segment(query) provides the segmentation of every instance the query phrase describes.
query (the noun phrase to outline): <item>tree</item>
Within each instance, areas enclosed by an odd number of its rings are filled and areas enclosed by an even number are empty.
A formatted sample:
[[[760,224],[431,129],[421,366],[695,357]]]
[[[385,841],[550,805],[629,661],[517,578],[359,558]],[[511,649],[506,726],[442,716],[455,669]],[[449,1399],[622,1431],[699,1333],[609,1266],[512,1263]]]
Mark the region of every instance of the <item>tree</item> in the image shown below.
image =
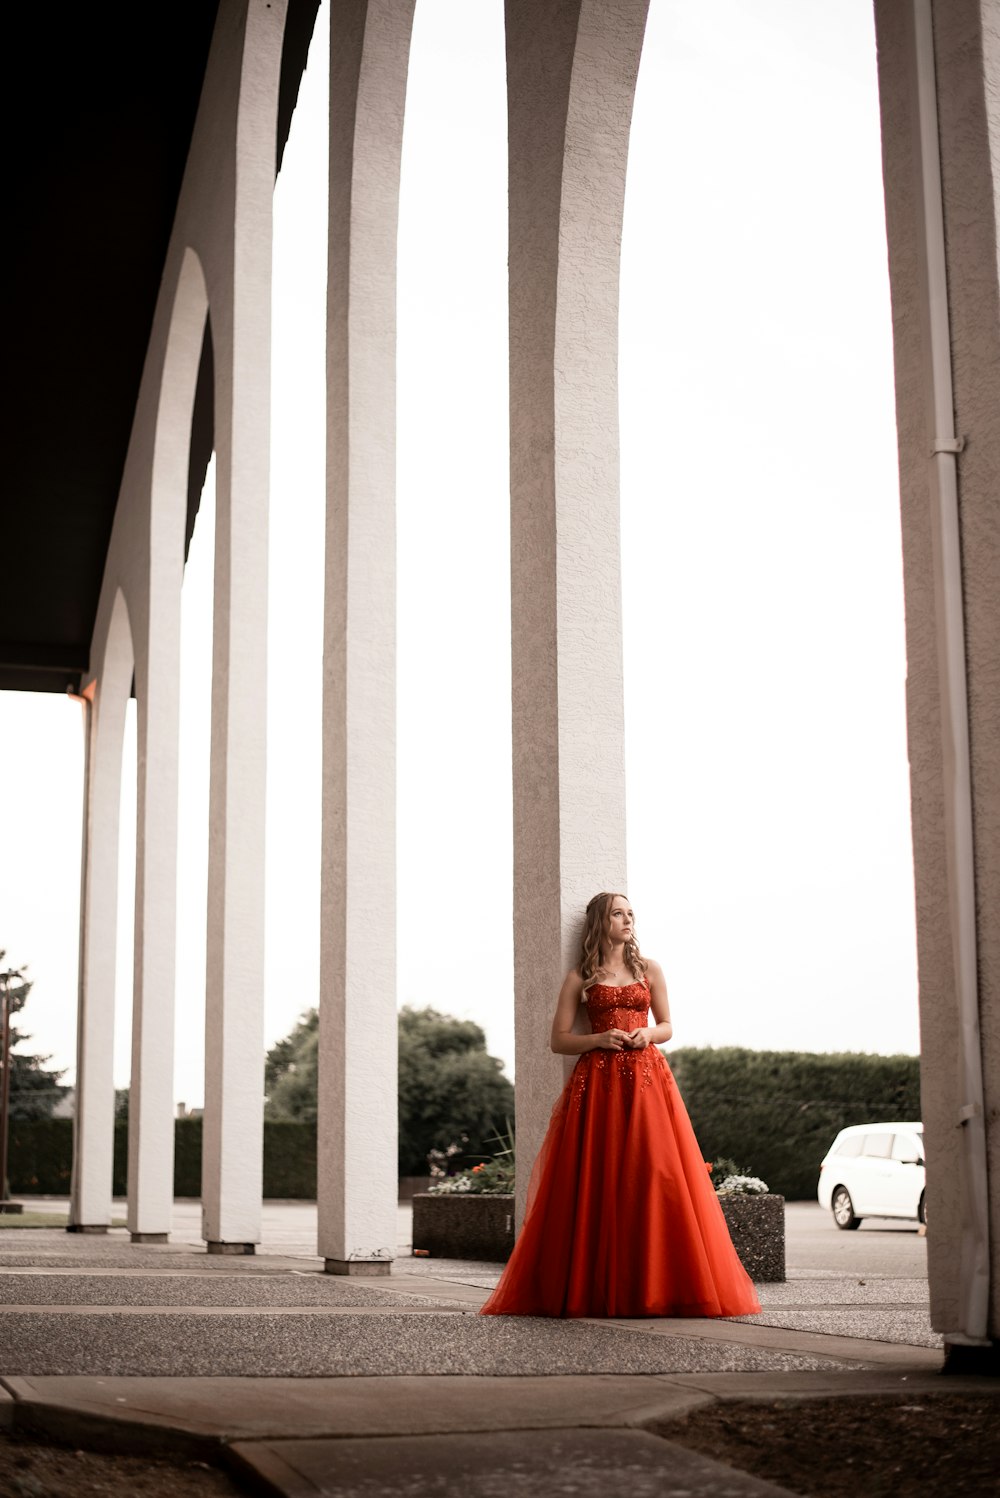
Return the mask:
[[[493,1153],[492,1140],[514,1116],[514,1090],[500,1060],[487,1054],[485,1032],[475,1022],[458,1020],[431,1008],[416,1009],[406,1006],[399,1013],[399,1171],[401,1175],[426,1175],[429,1150],[445,1150],[454,1143],[462,1147],[461,1163]]]
[[[12,1024],[10,1029],[11,1063],[9,1118],[13,1120],[27,1120],[51,1117],[56,1106],[70,1089],[60,1082],[65,1070],[49,1070],[45,1064],[52,1058],[48,1055],[20,1054],[15,1048],[31,1040],[31,1036]],[[5,969],[0,975],[6,986],[12,1015],[23,1010],[34,982],[24,977],[23,970]],[[7,954],[0,948],[0,968]]]
[[[485,1034],[479,1025],[440,1013],[434,1009],[405,1007],[398,1015],[399,1061],[399,1174],[426,1175],[428,1151],[458,1145],[461,1152],[456,1161],[491,1154],[491,1140],[514,1115],[514,1090],[501,1061],[487,1054]],[[312,1008],[303,1014],[290,1034],[269,1050],[265,1065],[266,1118],[316,1119],[318,1012]]]
[[[318,1011],[313,1008],[304,1012],[291,1033],[268,1051],[265,1063],[265,1118],[292,1119],[315,1122],[317,1113],[318,1037]]]

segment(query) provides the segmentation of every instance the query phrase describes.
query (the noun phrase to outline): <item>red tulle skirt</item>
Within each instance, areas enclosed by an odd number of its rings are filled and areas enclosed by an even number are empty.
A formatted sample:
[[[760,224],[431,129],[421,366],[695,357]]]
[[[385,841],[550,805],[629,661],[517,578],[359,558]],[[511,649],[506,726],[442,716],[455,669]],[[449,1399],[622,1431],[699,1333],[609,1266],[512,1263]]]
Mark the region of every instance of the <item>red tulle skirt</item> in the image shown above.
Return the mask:
[[[733,1248],[726,1222],[676,1083],[662,1054],[652,1045],[642,1051],[598,1049],[582,1054],[555,1108],[531,1178],[526,1216],[512,1255],[496,1289],[482,1308],[482,1313],[571,1317],[718,1317],[757,1313],[761,1309],[752,1283]]]

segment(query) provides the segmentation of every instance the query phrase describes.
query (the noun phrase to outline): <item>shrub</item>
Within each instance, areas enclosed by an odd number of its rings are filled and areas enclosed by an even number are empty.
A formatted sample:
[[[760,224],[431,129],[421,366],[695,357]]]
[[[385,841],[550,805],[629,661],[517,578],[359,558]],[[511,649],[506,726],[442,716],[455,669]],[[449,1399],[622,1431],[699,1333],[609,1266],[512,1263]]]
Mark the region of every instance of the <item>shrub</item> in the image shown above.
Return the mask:
[[[8,1173],[11,1192],[45,1195],[69,1195],[72,1166],[72,1120],[62,1118],[36,1119],[10,1119]]]
[[[503,1062],[487,1054],[485,1032],[472,1021],[460,1020],[429,1007],[417,1009],[407,1006],[398,1013],[398,1104],[399,1110],[398,1175],[426,1175],[430,1150],[452,1151],[453,1164],[473,1163],[487,1154],[486,1142],[514,1112],[513,1085],[503,1073]],[[268,1051],[265,1067],[265,1120],[311,1122],[315,1134],[318,1072],[318,1011],[305,1010],[291,1033]]]
[[[454,1159],[455,1164],[469,1164],[490,1154],[489,1142],[514,1116],[514,1089],[502,1068],[502,1062],[487,1053],[484,1031],[472,1021],[461,1021],[430,1008],[416,1009],[405,1007],[399,1013],[399,1143],[398,1170],[400,1175],[425,1175],[431,1150],[446,1151],[453,1144],[461,1146]]]
[[[198,1117],[186,1117],[175,1120],[174,1133],[174,1195],[180,1197],[200,1199],[202,1191],[202,1140],[203,1136],[202,1119]]]
[[[68,1119],[12,1120],[10,1131],[10,1178],[12,1191],[23,1194],[66,1195],[70,1192],[72,1161],[72,1120]],[[264,1197],[314,1200],[316,1195],[316,1127],[314,1122],[264,1120],[263,1189]],[[199,1199],[202,1191],[202,1119],[198,1117],[174,1120],[174,1196]],[[117,1198],[127,1195],[128,1121],[115,1122],[112,1191]]]
[[[315,1200],[317,1184],[317,1141],[315,1121],[274,1120],[266,1119],[264,1127],[263,1176],[263,1194],[265,1198],[283,1198]]]
[[[515,1187],[516,1146],[513,1126],[508,1118],[504,1131],[491,1141],[496,1147],[491,1158],[454,1174],[446,1173],[447,1152],[431,1151],[429,1157],[432,1178],[428,1192],[436,1194],[453,1194],[504,1195],[513,1194]]]
[[[705,1159],[753,1160],[753,1173],[767,1181],[771,1190],[790,1200],[815,1199],[820,1163],[839,1129],[852,1123],[920,1117],[919,1058],[905,1055],[885,1056],[861,1053],[812,1053],[688,1047],[667,1053]]]

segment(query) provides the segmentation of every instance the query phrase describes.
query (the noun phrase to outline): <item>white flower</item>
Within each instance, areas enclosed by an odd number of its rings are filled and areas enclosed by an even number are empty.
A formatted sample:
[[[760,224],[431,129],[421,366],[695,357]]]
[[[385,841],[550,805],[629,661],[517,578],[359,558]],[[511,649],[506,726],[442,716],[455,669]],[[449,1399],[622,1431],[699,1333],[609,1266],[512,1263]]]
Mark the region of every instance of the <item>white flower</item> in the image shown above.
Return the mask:
[[[770,1191],[768,1185],[759,1178],[741,1175],[729,1175],[716,1185],[717,1194],[766,1194]]]
[[[443,1194],[466,1193],[471,1189],[472,1181],[466,1173],[433,1181],[428,1190],[430,1194]]]

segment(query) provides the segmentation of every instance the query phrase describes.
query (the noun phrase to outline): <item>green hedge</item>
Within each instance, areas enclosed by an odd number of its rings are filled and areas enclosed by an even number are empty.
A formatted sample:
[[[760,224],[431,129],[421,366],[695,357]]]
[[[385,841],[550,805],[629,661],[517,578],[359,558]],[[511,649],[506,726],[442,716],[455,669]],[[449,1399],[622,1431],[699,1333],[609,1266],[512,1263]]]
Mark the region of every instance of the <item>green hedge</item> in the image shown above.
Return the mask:
[[[127,1194],[128,1142],[128,1119],[116,1119],[114,1126],[113,1172],[113,1195],[121,1197]]]
[[[9,1173],[12,1192],[22,1194],[67,1195],[70,1191],[72,1162],[72,1121],[68,1119],[11,1120],[9,1135]],[[266,1120],[264,1124],[263,1197],[314,1200],[316,1195],[316,1123]],[[174,1196],[197,1198],[201,1197],[202,1121],[199,1117],[175,1120]],[[120,1120],[115,1122],[114,1137],[113,1195],[125,1196],[127,1188],[128,1121]]]
[[[706,1159],[729,1158],[748,1168],[789,1200],[815,1199],[821,1161],[838,1131],[850,1123],[920,1119],[919,1057],[851,1053],[830,1054],[691,1047],[666,1053]]]
[[[317,1176],[316,1143],[316,1121],[306,1122],[294,1120],[264,1120],[263,1195],[269,1199],[285,1198],[315,1200]]]
[[[667,1054],[706,1159],[730,1158],[749,1168],[789,1200],[814,1199],[820,1162],[840,1128],[856,1122],[920,1118],[919,1065],[918,1057],[759,1051],[736,1048],[681,1048]],[[13,1192],[64,1195],[69,1192],[72,1156],[72,1121],[60,1120],[12,1120],[10,1127],[10,1179]],[[266,1120],[264,1126],[264,1197],[315,1200],[316,1191],[316,1131],[314,1122]],[[175,1121],[175,1196],[199,1198],[201,1194],[202,1122],[200,1118]],[[126,1194],[127,1122],[115,1124],[114,1194]]]
[[[72,1153],[72,1121],[67,1119],[46,1119],[26,1120],[10,1119],[8,1140],[8,1170],[11,1192],[16,1193],[34,1193],[48,1195],[68,1195],[71,1187]]]

